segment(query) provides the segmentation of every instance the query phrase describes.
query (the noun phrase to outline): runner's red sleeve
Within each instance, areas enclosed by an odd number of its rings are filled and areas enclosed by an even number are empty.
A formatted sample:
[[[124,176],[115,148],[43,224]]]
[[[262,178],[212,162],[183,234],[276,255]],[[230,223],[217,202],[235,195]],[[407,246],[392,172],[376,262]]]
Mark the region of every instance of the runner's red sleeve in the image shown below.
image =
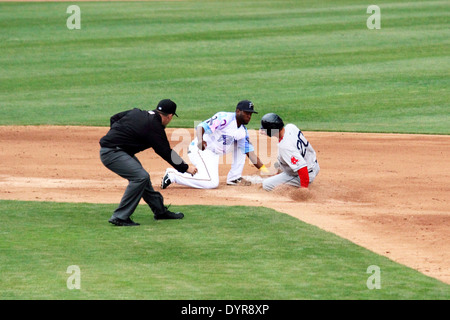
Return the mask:
[[[304,167],[298,170],[298,174],[300,179],[301,187],[306,188],[308,188],[309,182],[309,175],[307,166]]]

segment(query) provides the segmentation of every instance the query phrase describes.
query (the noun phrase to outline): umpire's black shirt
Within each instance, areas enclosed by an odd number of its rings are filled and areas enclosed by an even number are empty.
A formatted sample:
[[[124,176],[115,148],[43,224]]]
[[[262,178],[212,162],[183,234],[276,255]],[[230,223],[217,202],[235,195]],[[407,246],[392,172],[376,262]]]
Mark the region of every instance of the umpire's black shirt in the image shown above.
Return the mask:
[[[100,139],[100,143],[101,147],[112,148],[120,148],[132,156],[139,152],[150,148],[154,148],[155,152],[180,172],[184,173],[189,167],[176,152],[172,150],[166,135],[165,128],[162,124],[161,116],[158,112],[141,110],[136,108],[113,115],[110,119],[110,129],[106,135]]]

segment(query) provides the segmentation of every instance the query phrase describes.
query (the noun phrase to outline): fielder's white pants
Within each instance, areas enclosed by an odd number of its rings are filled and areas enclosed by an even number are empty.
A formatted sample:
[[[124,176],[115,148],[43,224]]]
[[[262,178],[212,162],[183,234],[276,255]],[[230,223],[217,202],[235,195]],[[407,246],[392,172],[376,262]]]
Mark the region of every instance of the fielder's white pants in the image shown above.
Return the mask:
[[[221,155],[207,149],[203,150],[198,149],[197,144],[197,138],[189,144],[188,155],[191,163],[199,170],[194,176],[188,173],[181,173],[173,169],[168,169],[169,178],[171,182],[195,188],[204,189],[210,189],[217,188],[219,184],[219,162]],[[233,152],[232,165],[227,177],[227,181],[232,181],[241,177],[245,163],[246,155],[235,145]]]

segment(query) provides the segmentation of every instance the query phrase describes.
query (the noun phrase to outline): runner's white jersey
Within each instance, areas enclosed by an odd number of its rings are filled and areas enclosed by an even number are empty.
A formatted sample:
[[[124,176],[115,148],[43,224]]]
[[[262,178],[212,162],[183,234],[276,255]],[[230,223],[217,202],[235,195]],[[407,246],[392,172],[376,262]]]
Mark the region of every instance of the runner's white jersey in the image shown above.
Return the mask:
[[[211,118],[200,123],[199,126],[201,126],[205,129],[205,133],[203,137],[207,144],[207,148],[217,154],[225,154],[233,151],[235,140],[239,148],[244,154],[255,150],[253,146],[250,142],[247,128],[242,124],[238,129],[236,119],[236,114],[233,112],[218,112]]]
[[[298,170],[306,166],[308,167],[308,171],[312,169],[316,162],[316,152],[298,128],[292,124],[288,124],[284,127],[285,131],[284,136],[278,145],[278,160],[284,172],[293,176],[297,175]]]

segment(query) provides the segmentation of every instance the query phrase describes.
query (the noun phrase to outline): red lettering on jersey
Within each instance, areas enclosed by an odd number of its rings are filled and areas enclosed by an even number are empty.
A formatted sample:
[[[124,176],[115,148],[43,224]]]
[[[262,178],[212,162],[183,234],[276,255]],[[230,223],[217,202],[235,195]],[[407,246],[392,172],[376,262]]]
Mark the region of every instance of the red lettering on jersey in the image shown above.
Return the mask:
[[[300,160],[296,159],[293,155],[291,158],[291,163],[295,165],[296,164],[298,164],[296,163]]]

